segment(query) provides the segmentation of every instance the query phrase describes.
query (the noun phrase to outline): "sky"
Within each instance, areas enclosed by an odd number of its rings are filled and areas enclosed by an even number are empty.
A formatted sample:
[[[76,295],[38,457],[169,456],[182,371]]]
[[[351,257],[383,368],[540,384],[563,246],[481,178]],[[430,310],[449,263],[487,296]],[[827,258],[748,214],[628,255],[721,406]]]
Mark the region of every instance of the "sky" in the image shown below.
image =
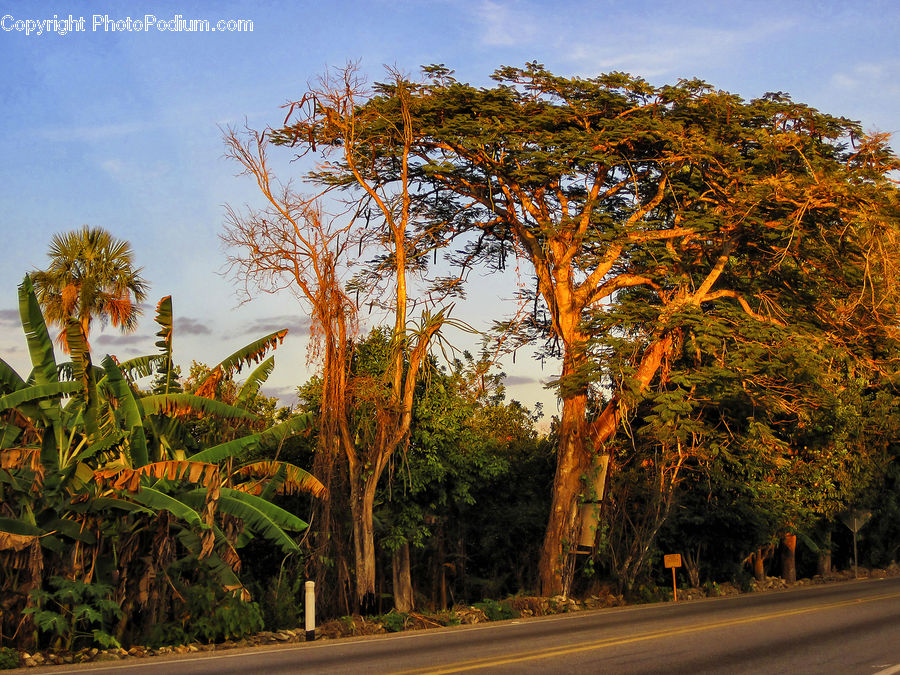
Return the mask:
[[[900,4],[893,0],[632,1],[390,0],[195,3],[191,2],[0,2],[0,226],[4,235],[0,271],[0,356],[24,376],[30,368],[18,313],[16,287],[28,271],[45,266],[52,234],[89,226],[100,226],[130,242],[150,288],[150,303],[136,333],[124,336],[109,328],[91,335],[94,350],[124,358],[154,352],[153,306],[164,295],[173,295],[176,361],[186,370],[193,359],[212,365],[254,339],[281,328],[290,328],[264,392],[292,404],[295,388],[312,373],[307,362],[308,317],[293,295],[260,296],[241,304],[220,239],[227,206],[262,205],[252,185],[224,155],[222,128],[246,124],[259,130],[284,120],[283,104],[301,97],[308,84],[327,69],[355,61],[372,82],[381,79],[386,65],[414,75],[422,65],[441,63],[455,70],[459,80],[486,87],[495,68],[538,61],[558,75],[588,77],[615,70],[641,76],[657,85],[696,77],[748,99],[779,90],[824,112],[861,121],[866,130],[900,134]],[[512,312],[516,278],[471,277],[467,301],[454,308],[455,316],[484,331],[503,307]],[[504,361],[508,395],[529,406],[541,401],[548,417],[557,411],[555,395],[542,384],[554,376],[559,364],[536,362],[519,352],[516,362]],[[199,33],[179,30],[178,20],[251,21],[253,29]],[[301,178],[301,168],[283,159],[276,165],[282,178]],[[71,17],[84,29],[63,34],[65,26],[37,22]],[[473,336],[451,335],[461,347],[472,346]]]

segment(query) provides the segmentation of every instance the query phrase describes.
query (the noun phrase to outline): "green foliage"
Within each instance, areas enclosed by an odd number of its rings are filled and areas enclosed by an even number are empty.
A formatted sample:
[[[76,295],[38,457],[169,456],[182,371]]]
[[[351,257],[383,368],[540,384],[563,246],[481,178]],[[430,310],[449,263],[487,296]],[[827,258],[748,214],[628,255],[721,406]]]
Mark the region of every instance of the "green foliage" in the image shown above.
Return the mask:
[[[92,366],[83,336],[74,332],[70,341],[73,362],[57,369],[53,347],[28,277],[19,288],[21,313],[34,369],[28,381],[1,367],[3,390],[0,405],[8,411],[0,422],[0,547],[8,564],[0,565],[0,591],[13,602],[0,616],[0,633],[16,632],[15,618],[22,611],[42,635],[69,649],[75,644],[116,645],[151,625],[164,625],[173,599],[168,577],[174,564],[203,565],[220,593],[247,595],[235,571],[239,566],[238,550],[255,536],[271,538],[284,548],[296,550],[298,545],[284,530],[301,531],[307,524],[265,498],[277,492],[322,491],[319,482],[303,470],[276,462],[248,467],[233,461],[235,453],[220,449],[218,463],[184,460],[188,452],[203,451],[202,444],[185,444],[180,418],[187,414],[223,414],[227,417],[256,417],[245,409],[195,395],[172,393],[142,397],[125,374],[150,376],[152,359],[135,362],[124,372],[109,355],[99,367]],[[201,626],[203,635],[241,635],[257,625],[258,610],[238,601],[222,600],[222,609]],[[302,416],[251,435],[240,447],[254,447],[264,441],[282,442],[309,423]],[[105,593],[115,584],[128,613],[111,627],[113,609]],[[257,353],[240,352],[240,359],[260,357],[258,350],[277,341],[280,333],[256,344]],[[91,568],[94,584],[84,584],[83,573]],[[28,590],[39,604],[26,608]],[[171,327],[171,312],[163,312],[166,326]]]
[[[446,610],[442,610],[435,615],[435,619],[443,626],[452,626],[461,625],[460,617],[451,609]]]
[[[501,375],[487,372],[487,363],[479,363],[466,354],[445,370],[433,365],[418,397],[405,466],[395,479],[384,505],[377,511],[385,549],[394,550],[409,541],[414,557],[419,559],[421,572],[438,573],[431,581],[433,587],[449,579],[449,591],[454,600],[463,601],[515,592],[535,583],[537,551],[547,512],[552,456],[549,445],[536,437],[531,413],[517,402],[506,402]]]
[[[393,611],[375,618],[376,620],[382,624],[386,631],[390,633],[403,631],[405,629],[409,614]]]
[[[274,580],[270,578],[266,588],[260,588],[255,594],[260,606],[265,629],[272,631],[295,628],[303,622],[303,602],[305,577],[298,575],[289,577],[279,574]]]
[[[485,614],[489,621],[498,621],[515,618],[519,616],[515,610],[507,603],[498,601],[491,599],[485,599],[484,601],[474,604],[473,607],[482,610]]]
[[[0,670],[9,669],[14,669],[20,667],[20,659],[17,651],[8,647],[0,647]]]
[[[180,560],[168,569],[169,578],[177,591],[172,598],[171,620],[163,621],[150,626],[144,642],[152,647],[200,641],[210,643],[233,639],[240,639],[263,629],[264,623],[258,603],[242,600],[239,595],[222,587],[214,566],[208,561]]]
[[[35,590],[31,592],[31,599],[34,605],[25,609],[22,614],[32,615],[35,624],[41,633],[47,637],[49,646],[70,650],[87,646],[97,646],[104,649],[121,646],[111,633],[113,622],[123,615],[118,604],[112,600],[113,588],[108,585],[66,579],[58,576],[49,578],[49,590]]]
[[[671,598],[671,591],[666,587],[661,587],[651,582],[635,584],[630,590],[627,596],[629,601],[639,604],[650,603],[655,603],[667,600]]]

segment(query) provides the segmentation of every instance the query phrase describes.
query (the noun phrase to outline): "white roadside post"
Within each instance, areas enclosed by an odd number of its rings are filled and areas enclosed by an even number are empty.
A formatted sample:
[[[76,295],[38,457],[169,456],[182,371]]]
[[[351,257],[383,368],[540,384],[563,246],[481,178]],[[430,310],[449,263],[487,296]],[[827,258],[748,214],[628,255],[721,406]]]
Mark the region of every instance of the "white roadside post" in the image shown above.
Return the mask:
[[[314,641],[316,637],[315,630],[315,581],[307,581],[305,585],[305,637],[306,641]]]

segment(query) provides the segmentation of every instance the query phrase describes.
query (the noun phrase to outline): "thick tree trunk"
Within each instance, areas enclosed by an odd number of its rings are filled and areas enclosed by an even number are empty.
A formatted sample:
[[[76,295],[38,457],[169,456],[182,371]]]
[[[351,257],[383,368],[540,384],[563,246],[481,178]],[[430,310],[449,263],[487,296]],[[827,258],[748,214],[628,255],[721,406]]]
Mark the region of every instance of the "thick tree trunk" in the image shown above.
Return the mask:
[[[408,542],[404,542],[400,548],[392,554],[394,608],[399,612],[407,613],[414,609],[414,592],[411,579],[410,562],[410,550]]]
[[[821,576],[829,575],[832,571],[832,552],[831,548],[832,544],[832,536],[830,528],[825,534],[823,543],[818,555],[817,566],[817,573]]]
[[[765,580],[765,555],[764,551],[761,547],[751,555],[751,560],[754,578],[758,581],[761,582]]]
[[[356,471],[351,471],[351,515],[353,526],[353,536],[355,560],[355,585],[357,610],[362,614],[370,614],[375,611],[376,589],[373,507],[378,476],[372,474],[363,479]]]
[[[560,436],[550,515],[542,549],[539,567],[541,594],[545,596],[564,594],[568,591],[567,555],[577,544],[595,533],[600,519],[599,503],[581,511],[582,519],[578,519],[577,498],[585,490],[580,476],[591,473],[594,486],[605,486],[608,475],[608,453],[604,452],[604,444],[615,434],[620,416],[618,399],[614,398],[590,426],[586,425],[586,394],[576,394],[564,399],[560,429]],[[672,335],[665,335],[651,344],[644,354],[634,376],[640,390],[646,388],[653,379],[672,344]],[[564,364],[563,377],[577,370],[573,367],[567,368]],[[594,453],[589,453],[584,440],[589,437]]]
[[[582,490],[581,476],[587,468],[586,453],[584,448],[586,404],[586,393],[563,399],[557,465],[554,480],[550,514],[539,563],[540,593],[545,596],[565,594],[569,582],[566,578],[567,556],[576,539],[576,515],[577,499]]]
[[[786,582],[791,583],[796,582],[796,561],[795,557],[796,545],[796,535],[788,533],[783,536],[782,543],[782,553],[781,557],[782,565],[782,577]]]

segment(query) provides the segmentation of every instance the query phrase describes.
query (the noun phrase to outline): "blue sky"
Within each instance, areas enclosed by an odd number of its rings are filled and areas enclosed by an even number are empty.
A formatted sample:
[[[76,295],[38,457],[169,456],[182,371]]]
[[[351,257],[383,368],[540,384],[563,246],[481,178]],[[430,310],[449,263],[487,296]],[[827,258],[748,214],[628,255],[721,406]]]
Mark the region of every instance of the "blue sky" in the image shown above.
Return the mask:
[[[779,90],[824,111],[862,121],[866,129],[900,133],[900,5],[894,1],[755,1],[519,2],[500,0],[421,0],[249,3],[148,2],[144,3],[0,2],[0,61],[3,65],[0,97],[0,219],[5,241],[0,277],[0,355],[22,372],[29,369],[16,309],[16,286],[27,271],[44,265],[51,235],[85,225],[102,226],[131,242],[154,299],[172,294],[176,316],[175,351],[184,366],[195,358],[212,364],[252,339],[283,326],[293,331],[276,356],[277,366],[268,390],[289,402],[293,387],[306,379],[306,315],[292,296],[263,297],[239,306],[233,284],[223,272],[225,256],[219,240],[226,204],[259,203],[250,184],[224,159],[220,126],[244,123],[259,129],[283,120],[282,104],[301,95],[307,83],[329,67],[355,61],[376,81],[387,64],[413,74],[422,64],[445,63],[462,80],[485,85],[494,68],[537,60],[558,74],[588,76],[617,69],[642,76],[656,84],[696,77],[748,98]],[[93,29],[94,14],[117,20],[143,20],[148,13],[165,22],[178,15],[186,19],[250,19],[253,32],[107,32]],[[542,400],[548,413],[556,411],[555,398],[539,384],[553,374],[553,363],[542,367],[519,353],[516,364],[506,363],[510,395],[527,404]],[[511,295],[514,283],[474,277],[469,301],[457,309],[458,315],[483,330],[500,302]],[[122,337],[108,330],[92,339],[95,349],[125,358],[153,351],[152,309],[148,309],[137,333]],[[84,33],[26,35],[17,22],[53,18],[85,17]],[[299,173],[296,166],[283,162],[281,171]]]

